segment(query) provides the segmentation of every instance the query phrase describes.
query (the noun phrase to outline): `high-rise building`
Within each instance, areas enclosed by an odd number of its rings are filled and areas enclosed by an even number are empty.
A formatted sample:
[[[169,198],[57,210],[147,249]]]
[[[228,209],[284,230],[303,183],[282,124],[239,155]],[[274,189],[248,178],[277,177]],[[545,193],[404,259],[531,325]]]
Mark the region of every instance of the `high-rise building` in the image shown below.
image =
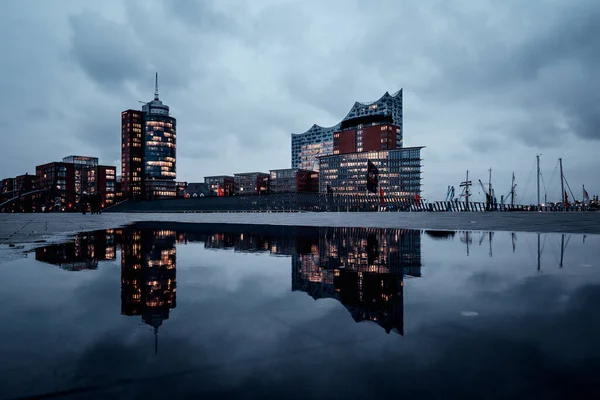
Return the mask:
[[[142,108],[144,115],[144,188],[146,198],[153,198],[176,197],[177,193],[176,174],[176,119],[171,116],[169,107],[159,100],[158,87],[158,76],[156,75],[154,100],[145,104]]]
[[[121,188],[125,198],[135,199],[139,199],[143,198],[142,181],[144,165],[144,154],[143,141],[144,113],[140,111],[131,109],[122,112],[122,148],[121,165],[122,169]]]
[[[177,197],[176,171],[176,119],[171,116],[169,107],[159,99],[158,86],[158,76],[156,75],[154,99],[143,105],[142,111],[128,110],[122,112],[122,189],[127,197],[133,199],[147,199]]]
[[[361,128],[384,122],[394,125],[399,129],[396,147],[402,147],[402,129],[403,125],[402,106],[402,88],[391,96],[387,91],[378,101],[366,103],[356,102],[341,122],[331,127],[322,127],[314,124],[307,132],[292,135],[292,143],[291,154],[292,168],[315,170],[319,169],[318,157],[334,154],[334,133],[346,129],[349,125]]]

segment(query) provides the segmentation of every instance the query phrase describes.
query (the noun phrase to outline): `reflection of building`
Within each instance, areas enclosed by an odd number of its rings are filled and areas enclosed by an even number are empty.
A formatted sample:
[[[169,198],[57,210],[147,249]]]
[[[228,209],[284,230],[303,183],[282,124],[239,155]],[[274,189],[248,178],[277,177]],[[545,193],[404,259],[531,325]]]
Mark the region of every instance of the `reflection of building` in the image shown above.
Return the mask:
[[[116,259],[115,248],[115,238],[112,230],[76,234],[72,242],[57,244],[35,249],[35,259],[38,261],[59,266],[63,269],[73,271],[77,271],[89,269],[97,269],[99,261],[112,260]]]
[[[420,276],[420,232],[390,229],[336,228],[321,228],[318,242],[311,244],[310,252],[299,253],[292,258],[292,289],[306,292],[314,298],[336,298],[348,309],[355,321],[359,322],[365,320],[376,322],[388,332],[395,328],[399,333],[403,335],[403,276]]]
[[[176,307],[176,253],[175,244],[177,240],[177,233],[169,230],[148,230],[124,229],[122,234],[121,271],[121,311],[123,315],[141,315],[143,321],[154,328],[155,338],[155,351],[157,351],[158,329],[164,320],[168,319],[170,310]]]
[[[343,120],[334,126],[330,127],[322,127],[314,124],[308,131],[298,134],[292,134],[292,149],[291,153],[292,163],[291,167],[312,170],[319,170],[318,157],[330,155],[334,154],[334,133],[338,131],[342,128],[345,121],[352,120],[356,120],[360,118],[381,117],[388,118],[390,123],[400,129],[398,140],[401,147],[402,139],[403,120],[402,111],[402,88],[391,96],[387,91],[377,102],[365,103],[356,102]]]
[[[145,323],[153,327],[157,341],[159,328],[176,306],[176,243],[203,242],[206,248],[252,253],[261,252],[275,256],[292,256],[291,290],[306,292],[315,299],[334,298],[344,305],[355,321],[372,321],[383,327],[388,333],[394,329],[403,335],[403,292],[404,278],[408,276],[417,277],[421,275],[421,237],[419,231],[393,229],[329,228],[258,225],[254,226],[229,224],[216,226],[211,224],[184,224],[165,222],[140,222],[125,228],[77,235],[75,243],[36,249],[36,260],[61,265],[69,265],[65,269],[97,268],[98,261],[115,258],[115,244],[121,245],[121,314],[131,316],[140,316]]]

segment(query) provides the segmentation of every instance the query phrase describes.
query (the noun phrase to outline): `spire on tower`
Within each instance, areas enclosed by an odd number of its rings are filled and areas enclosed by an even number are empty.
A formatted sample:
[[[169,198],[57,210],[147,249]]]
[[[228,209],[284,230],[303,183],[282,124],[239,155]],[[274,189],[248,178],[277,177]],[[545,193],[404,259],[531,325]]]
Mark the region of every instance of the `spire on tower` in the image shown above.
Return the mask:
[[[154,100],[159,100],[158,85],[158,74],[156,71],[155,78],[155,87]]]

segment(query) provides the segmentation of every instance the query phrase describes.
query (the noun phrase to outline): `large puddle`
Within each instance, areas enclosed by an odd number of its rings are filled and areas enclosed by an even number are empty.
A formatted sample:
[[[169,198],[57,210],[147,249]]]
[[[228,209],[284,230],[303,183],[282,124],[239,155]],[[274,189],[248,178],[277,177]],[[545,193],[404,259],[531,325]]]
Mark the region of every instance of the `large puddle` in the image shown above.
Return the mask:
[[[50,398],[172,398],[209,396],[269,398],[394,398],[398,397],[477,398],[575,398],[600,393],[597,381],[600,370],[600,236],[496,232],[442,232],[389,229],[326,228],[155,223],[143,223],[124,228],[79,234],[69,243],[38,248],[29,257],[0,264],[3,284],[0,312],[0,398],[46,395]]]

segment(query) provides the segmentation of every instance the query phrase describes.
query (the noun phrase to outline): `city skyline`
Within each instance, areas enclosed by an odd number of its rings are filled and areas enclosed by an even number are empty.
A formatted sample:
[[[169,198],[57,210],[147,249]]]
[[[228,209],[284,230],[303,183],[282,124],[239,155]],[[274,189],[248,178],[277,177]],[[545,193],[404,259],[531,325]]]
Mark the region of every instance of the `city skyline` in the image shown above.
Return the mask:
[[[219,2],[177,3],[160,1],[128,2],[113,0],[100,5],[66,1],[29,6],[27,1],[0,6],[0,32],[15,38],[0,45],[6,57],[6,72],[0,78],[2,91],[0,127],[6,138],[0,152],[0,174],[4,177],[35,173],[34,166],[61,159],[64,154],[86,154],[120,167],[120,113],[152,95],[154,71],[161,75],[161,96],[178,118],[179,142],[177,180],[200,183],[205,176],[289,168],[291,132],[304,132],[314,124],[330,127],[340,121],[355,101],[376,100],[384,92],[403,88],[404,147],[423,146],[423,198],[443,200],[448,185],[458,186],[468,168],[471,177],[485,181],[490,167],[497,192],[508,192],[513,169],[523,203],[535,203],[535,155],[540,153],[548,201],[559,201],[560,187],[555,169],[559,156],[563,158],[566,179],[578,198],[583,184],[591,195],[600,193],[597,154],[600,149],[600,85],[594,77],[599,62],[595,51],[600,45],[594,22],[599,12],[593,1],[543,3],[533,6],[516,3],[475,2],[453,7],[433,3],[412,2],[400,5],[384,0],[367,6],[358,2],[249,2],[236,5]],[[153,29],[159,19],[170,26],[169,31]],[[473,196],[484,199],[477,188]]]

